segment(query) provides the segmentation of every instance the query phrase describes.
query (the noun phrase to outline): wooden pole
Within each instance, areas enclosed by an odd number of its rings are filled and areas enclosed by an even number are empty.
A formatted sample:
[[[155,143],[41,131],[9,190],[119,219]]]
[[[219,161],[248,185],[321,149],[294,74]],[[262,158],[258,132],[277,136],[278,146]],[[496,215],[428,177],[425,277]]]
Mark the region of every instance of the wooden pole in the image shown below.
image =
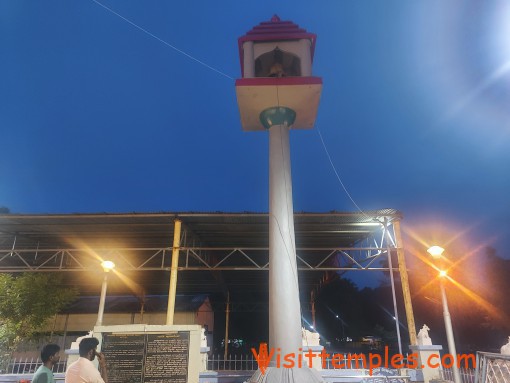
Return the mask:
[[[173,325],[174,323],[175,302],[177,282],[177,274],[179,258],[180,239],[181,233],[181,222],[179,219],[175,219],[174,224],[174,234],[172,254],[172,261],[171,266],[170,281],[168,303],[166,325]]]
[[[396,220],[393,224],[395,236],[397,252],[399,270],[401,281],[408,328],[409,336],[411,345],[417,345],[416,329],[413,310],[410,291],[409,284],[409,280],[406,265],[403,245],[400,228],[400,221]]]
[[[225,342],[224,357],[224,361],[226,361],[227,360],[229,339],[229,326],[230,300],[230,294],[231,293],[227,292],[227,296],[226,313]]]

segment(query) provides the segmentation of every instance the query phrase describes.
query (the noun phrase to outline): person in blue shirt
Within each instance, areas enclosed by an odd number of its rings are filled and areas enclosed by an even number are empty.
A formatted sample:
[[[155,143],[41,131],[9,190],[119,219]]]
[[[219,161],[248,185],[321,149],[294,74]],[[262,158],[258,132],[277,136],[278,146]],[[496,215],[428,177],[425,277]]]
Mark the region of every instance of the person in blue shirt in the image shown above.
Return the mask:
[[[47,344],[42,348],[41,353],[41,359],[43,363],[36,371],[32,379],[32,383],[55,383],[54,375],[52,371],[53,365],[59,362],[60,356],[60,347],[56,344]]]

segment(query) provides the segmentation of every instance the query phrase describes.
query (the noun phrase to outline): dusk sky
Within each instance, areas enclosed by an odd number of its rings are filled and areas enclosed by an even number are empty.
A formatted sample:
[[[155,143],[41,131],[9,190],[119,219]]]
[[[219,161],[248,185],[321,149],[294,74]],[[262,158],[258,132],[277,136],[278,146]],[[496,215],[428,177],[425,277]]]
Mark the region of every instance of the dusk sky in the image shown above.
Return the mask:
[[[290,20],[318,36],[312,72],[324,80],[315,130],[291,131],[292,173],[295,211],[317,212],[358,210],[341,186],[322,143],[321,135],[336,170],[352,198],[362,210],[393,208],[404,213],[403,229],[417,233],[430,223],[445,222],[456,230],[463,230],[474,246],[493,245],[501,255],[510,256],[505,247],[510,245],[510,1],[395,0],[235,1],[47,0],[43,1],[1,0],[0,5],[0,136],[2,151],[0,159],[0,206],[7,206],[14,214],[188,211],[268,212],[268,133],[241,131],[234,81],[241,76],[237,40],[251,28],[277,14],[282,20]]]

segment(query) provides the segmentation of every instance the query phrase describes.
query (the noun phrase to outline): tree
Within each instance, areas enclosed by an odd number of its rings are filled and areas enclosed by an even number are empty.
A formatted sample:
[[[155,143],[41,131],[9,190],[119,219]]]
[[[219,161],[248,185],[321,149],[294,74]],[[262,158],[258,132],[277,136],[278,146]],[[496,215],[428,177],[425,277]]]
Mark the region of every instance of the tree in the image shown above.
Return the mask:
[[[16,277],[9,274],[0,274],[0,359],[3,364],[8,356],[14,351],[21,341],[30,339],[40,332],[49,319],[59,312],[68,304],[74,300],[77,294],[77,289],[61,288],[62,276],[58,274],[24,273]]]

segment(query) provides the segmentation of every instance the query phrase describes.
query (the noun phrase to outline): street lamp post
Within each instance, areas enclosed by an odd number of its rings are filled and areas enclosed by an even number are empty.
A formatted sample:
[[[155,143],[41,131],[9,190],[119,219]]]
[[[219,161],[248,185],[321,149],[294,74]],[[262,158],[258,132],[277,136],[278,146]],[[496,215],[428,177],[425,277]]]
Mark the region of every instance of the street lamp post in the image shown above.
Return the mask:
[[[462,383],[461,377],[459,371],[458,360],[452,326],[451,318],[448,307],[448,303],[446,293],[444,282],[444,278],[446,275],[446,270],[440,270],[440,287],[443,310],[443,315],[444,319],[447,338],[448,347],[449,351],[452,356],[453,360],[453,364],[452,368],[453,374],[453,378],[455,383]],[[431,255],[435,259],[441,259],[442,254],[445,250],[439,246],[432,246],[427,250]]]
[[[96,322],[96,326],[101,326],[103,321],[103,317],[104,311],[105,301],[107,286],[108,273],[111,270],[115,267],[115,264],[111,261],[106,260],[101,263],[102,268],[103,266],[104,273],[104,277],[103,279],[99,305],[97,321]]]

